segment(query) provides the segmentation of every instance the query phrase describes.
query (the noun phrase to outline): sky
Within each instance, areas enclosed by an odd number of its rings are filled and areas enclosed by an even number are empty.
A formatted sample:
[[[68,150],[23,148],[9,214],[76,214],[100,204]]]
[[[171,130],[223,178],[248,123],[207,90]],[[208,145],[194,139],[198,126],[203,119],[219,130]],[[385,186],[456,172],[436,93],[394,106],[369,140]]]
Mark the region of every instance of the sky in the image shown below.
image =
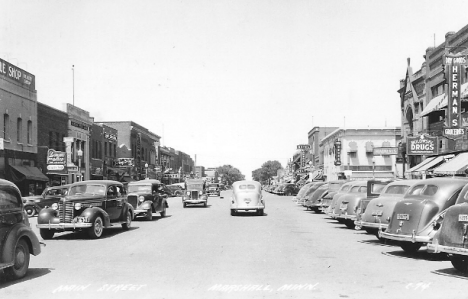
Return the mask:
[[[247,178],[266,161],[277,160],[284,166],[296,151],[296,145],[307,143],[307,134],[314,126],[359,127],[401,127],[399,81],[405,77],[408,57],[415,72],[420,69],[426,48],[443,43],[446,32],[459,30],[467,24],[468,1],[372,0],[210,0],[74,0],[0,0],[0,57],[35,76],[38,101],[63,111],[64,103],[71,103],[90,112],[95,121],[134,121],[162,137],[161,144],[190,154],[199,166],[214,167],[228,164],[239,169]]]

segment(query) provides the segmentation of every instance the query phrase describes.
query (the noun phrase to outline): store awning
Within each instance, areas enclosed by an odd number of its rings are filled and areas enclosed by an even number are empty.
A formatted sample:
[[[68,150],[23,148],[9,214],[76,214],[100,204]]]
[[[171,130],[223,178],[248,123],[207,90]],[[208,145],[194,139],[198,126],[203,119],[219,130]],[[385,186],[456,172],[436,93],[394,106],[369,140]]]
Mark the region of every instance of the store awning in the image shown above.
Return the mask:
[[[49,181],[49,178],[42,173],[38,168],[30,166],[16,166],[10,165],[10,166],[13,170],[12,176],[14,181],[16,182],[25,180],[40,181]]]
[[[468,153],[465,152],[458,155],[449,161],[434,169],[434,174],[443,174],[450,175],[461,174],[465,174],[465,169],[467,169],[468,167]]]
[[[439,166],[446,161],[446,156],[438,156],[440,157],[436,157],[435,159],[428,163],[424,165],[420,168],[415,171],[417,172],[424,172],[432,169]]]
[[[415,172],[420,168],[436,159],[438,157],[429,157],[420,163],[407,170],[405,173],[408,173]]]
[[[443,105],[444,103],[444,98],[445,100],[445,107],[447,105],[447,101],[445,93],[442,94],[437,96],[431,100],[420,114],[421,118],[423,116],[425,116],[432,112],[439,110],[444,107]]]

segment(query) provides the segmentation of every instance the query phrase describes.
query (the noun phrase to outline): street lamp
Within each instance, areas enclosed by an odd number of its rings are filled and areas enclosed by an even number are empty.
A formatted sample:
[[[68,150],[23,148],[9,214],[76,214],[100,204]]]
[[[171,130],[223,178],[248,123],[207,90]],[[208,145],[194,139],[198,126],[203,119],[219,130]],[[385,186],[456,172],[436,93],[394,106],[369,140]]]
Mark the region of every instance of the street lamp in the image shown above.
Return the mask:
[[[145,179],[148,179],[148,165],[149,167],[148,163],[145,163],[144,167],[145,165]]]
[[[79,179],[79,181],[82,181],[81,164],[81,158],[83,154],[83,152],[80,148],[77,152],[78,158],[78,172],[80,176]]]

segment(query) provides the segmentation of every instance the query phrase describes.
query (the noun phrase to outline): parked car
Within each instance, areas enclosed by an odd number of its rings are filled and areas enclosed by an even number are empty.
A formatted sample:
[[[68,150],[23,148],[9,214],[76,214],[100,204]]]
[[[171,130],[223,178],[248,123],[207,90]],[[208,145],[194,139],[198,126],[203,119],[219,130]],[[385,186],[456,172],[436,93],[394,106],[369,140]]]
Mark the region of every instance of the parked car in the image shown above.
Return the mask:
[[[172,184],[170,185],[166,185],[166,186],[169,190],[170,191],[168,195],[171,197],[179,197],[183,195],[184,191],[183,187],[179,185]]]
[[[167,201],[167,193],[171,191],[163,184],[158,180],[150,179],[148,180],[142,180],[129,182],[127,200],[134,210],[134,218],[141,216],[144,216],[146,220],[151,221],[152,219],[152,213],[160,213],[161,217],[166,217],[166,209],[169,207]]]
[[[328,216],[335,219],[335,213],[336,205],[338,201],[343,195],[348,193],[353,185],[359,182],[360,181],[350,181],[343,184],[333,197],[331,201],[329,202],[328,207],[325,212]]]
[[[205,182],[200,179],[187,179],[186,182],[186,189],[184,194],[182,198],[183,207],[186,208],[188,204],[203,204],[207,208],[208,198],[205,188]]]
[[[209,183],[207,187],[207,196],[211,196],[212,195],[216,196],[220,196],[220,187],[218,183]]]
[[[274,189],[272,191],[273,194],[279,195],[281,194],[283,189],[284,189],[284,184],[278,184],[280,185],[276,185]]]
[[[356,227],[360,227],[364,229],[369,233],[378,236],[378,231],[380,230],[385,231],[387,227],[396,203],[403,199],[404,194],[414,185],[421,182],[421,180],[401,180],[392,182],[385,187],[377,198],[367,198],[362,200],[360,208],[358,209],[361,213],[358,212],[357,220],[355,222]]]
[[[349,228],[354,228],[354,219],[352,219],[347,217],[348,209],[348,202],[351,209],[351,211],[354,207],[356,202],[358,202],[363,198],[367,197],[367,181],[359,181],[352,185],[348,193],[345,194],[338,199],[335,206],[333,218],[337,219],[341,223],[345,224]]]
[[[404,195],[404,199],[396,203],[395,207],[388,226],[385,232],[379,232],[382,238],[399,241],[401,247],[404,251],[412,253],[418,251],[421,246],[431,242],[433,237],[437,231],[433,223],[439,219],[450,206],[454,205],[461,190],[468,182],[468,178],[429,178],[415,185]]]
[[[81,230],[86,231],[90,238],[100,238],[105,228],[120,224],[124,230],[128,230],[131,226],[131,222],[134,216],[134,209],[127,201],[127,196],[126,191],[122,183],[110,180],[90,180],[73,183],[71,186],[68,195],[60,199],[59,204],[53,204],[51,208],[44,208],[39,213],[37,221],[37,226],[43,239],[51,239],[56,232],[71,231]]]
[[[307,210],[311,210],[317,213],[319,213],[319,206],[321,202],[322,198],[322,196],[328,192],[328,183],[325,183],[320,186],[311,194],[305,200],[304,206],[305,206]]]
[[[434,220],[432,224],[435,230],[437,231],[432,240],[427,246],[428,251],[434,253],[438,253],[442,252],[447,253],[450,260],[454,268],[463,273],[468,275],[468,244],[467,240],[468,236],[468,185],[465,185],[459,195],[455,204],[447,209],[445,213],[441,213],[438,218]]]
[[[329,181],[328,184],[328,188],[327,192],[324,193],[320,200],[318,204],[318,208],[321,212],[325,213],[330,205],[331,201],[332,201],[335,194],[337,194],[343,185],[350,181],[342,180],[336,180],[334,181]]]
[[[312,183],[308,183],[303,186],[302,186],[297,194],[297,195],[292,198],[292,201],[297,203],[298,200],[303,197],[306,192],[312,185]]]
[[[260,183],[255,181],[249,181],[245,180],[243,181],[237,181],[233,183],[233,191],[231,199],[231,206],[230,208],[231,216],[235,216],[239,211],[255,211],[257,215],[264,215],[265,203],[262,196],[261,187]]]
[[[300,205],[305,206],[305,200],[311,196],[318,188],[324,184],[326,183],[324,182],[312,182],[311,184],[302,197],[297,200],[296,204]]]
[[[286,183],[281,190],[280,194],[278,195],[282,195],[291,196],[296,195],[299,191],[299,189],[295,184],[291,183]]]
[[[28,218],[24,211],[20,190],[14,184],[6,180],[0,179],[0,268],[4,273],[7,279],[13,280],[22,278],[26,275],[29,267],[30,255],[38,256],[41,252],[40,244],[37,237],[31,228]]]
[[[53,203],[57,203],[62,197],[66,196],[71,185],[72,184],[66,184],[68,185],[57,186],[46,188],[41,195],[35,196],[31,196],[23,197],[24,209],[28,216],[31,217],[35,216],[42,208],[47,207],[51,207]]]

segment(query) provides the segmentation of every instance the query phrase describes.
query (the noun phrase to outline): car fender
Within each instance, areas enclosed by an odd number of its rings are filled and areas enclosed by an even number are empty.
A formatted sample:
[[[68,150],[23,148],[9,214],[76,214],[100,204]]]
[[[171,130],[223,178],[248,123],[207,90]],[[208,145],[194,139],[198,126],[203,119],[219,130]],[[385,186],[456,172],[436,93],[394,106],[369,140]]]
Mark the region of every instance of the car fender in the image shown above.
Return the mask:
[[[49,208],[45,208],[41,210],[40,211],[37,218],[37,223],[40,224],[46,224],[55,222],[54,220],[58,219],[57,218],[57,211],[53,209]]]
[[[110,219],[109,215],[106,211],[101,208],[97,207],[91,207],[86,209],[82,212],[80,216],[82,216],[87,217],[89,222],[93,223],[95,219],[99,216],[103,217],[104,225],[105,227],[109,227],[111,225],[110,223]]]
[[[134,209],[132,205],[128,203],[125,203],[124,208],[123,214],[121,215],[125,215],[122,217],[126,217],[125,216],[128,211],[130,211],[132,216],[131,218],[133,219],[135,218],[135,214]],[[122,219],[122,220],[126,220],[124,219],[126,218]]]
[[[140,205],[138,207],[139,211],[141,209],[147,210],[151,209],[152,211],[153,204],[154,203],[150,201],[146,201],[144,202]]]
[[[23,239],[27,242],[31,254],[36,255],[40,254],[41,250],[39,241],[37,237],[31,229],[27,226],[22,223],[17,224],[13,225],[4,237],[2,241],[1,254],[1,262],[4,263],[12,262],[14,259],[15,248],[18,240]]]

